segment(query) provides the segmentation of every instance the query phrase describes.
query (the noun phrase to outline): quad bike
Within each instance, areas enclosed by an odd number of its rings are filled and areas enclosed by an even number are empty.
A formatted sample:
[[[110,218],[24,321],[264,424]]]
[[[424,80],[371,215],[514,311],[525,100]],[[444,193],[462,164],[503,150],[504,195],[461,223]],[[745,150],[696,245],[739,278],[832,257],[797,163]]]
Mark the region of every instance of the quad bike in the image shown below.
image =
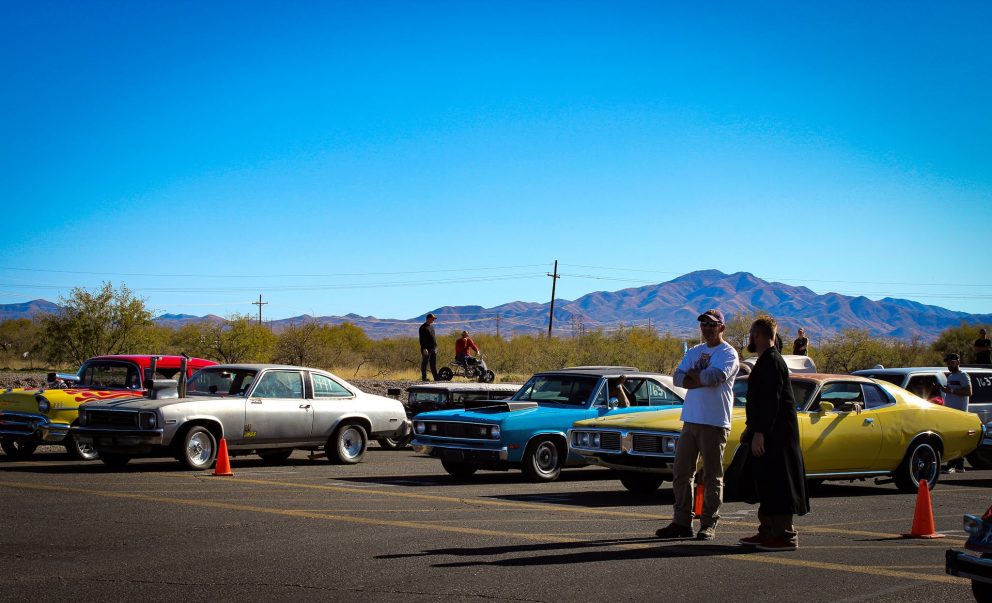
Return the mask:
[[[448,366],[441,367],[438,371],[437,375],[437,379],[441,381],[450,381],[455,376],[460,376],[470,379],[476,379],[482,383],[492,383],[495,379],[495,375],[494,371],[488,369],[481,353],[478,357],[466,356],[464,362],[454,361]]]

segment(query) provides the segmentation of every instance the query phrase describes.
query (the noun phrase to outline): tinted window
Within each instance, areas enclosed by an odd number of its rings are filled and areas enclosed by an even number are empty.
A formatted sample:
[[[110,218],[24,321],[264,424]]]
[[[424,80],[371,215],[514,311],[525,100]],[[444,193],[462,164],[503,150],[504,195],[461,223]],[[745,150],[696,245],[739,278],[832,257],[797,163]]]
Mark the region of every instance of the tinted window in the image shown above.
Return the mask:
[[[859,371],[858,375],[880,380],[886,381],[895,385],[901,386],[904,378],[904,375],[881,373],[860,373]]]
[[[917,375],[910,378],[905,389],[917,396],[925,400],[931,400],[941,396],[941,392],[936,377],[932,375]]]
[[[519,401],[534,401],[540,403],[558,403],[584,407],[598,381],[597,377],[569,376],[534,376],[514,395],[513,399]]]
[[[343,386],[327,376],[319,374],[312,374],[313,385],[314,389],[314,398],[352,397],[354,395]]]
[[[970,403],[985,403],[992,402],[992,374],[984,372],[980,373],[970,371],[966,371],[969,375],[972,385],[973,393],[970,399]]]
[[[872,384],[863,384],[862,386],[865,404],[865,408],[868,409],[878,408],[890,404],[891,402],[887,395],[883,392],[879,386]]]
[[[303,383],[302,376],[299,372],[291,371],[268,371],[261,376],[251,396],[258,398],[303,398]]]
[[[816,384],[813,382],[794,379],[791,381],[794,398],[796,402],[797,409],[804,408],[808,402],[815,388]]]
[[[80,372],[80,385],[98,388],[123,389],[141,389],[142,385],[138,370],[135,365],[122,363],[91,363],[84,366]]]
[[[207,368],[197,371],[190,379],[187,389],[189,395],[207,396],[244,395],[255,378],[256,372],[252,370],[231,370]]]

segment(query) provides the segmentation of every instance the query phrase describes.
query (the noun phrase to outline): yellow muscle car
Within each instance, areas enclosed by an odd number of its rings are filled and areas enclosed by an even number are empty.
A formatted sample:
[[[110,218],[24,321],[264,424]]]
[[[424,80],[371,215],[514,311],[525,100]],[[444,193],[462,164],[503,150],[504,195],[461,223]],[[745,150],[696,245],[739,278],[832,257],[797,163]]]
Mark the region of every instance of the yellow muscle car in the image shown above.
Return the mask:
[[[103,401],[140,397],[145,395],[144,382],[150,378],[175,379],[184,366],[188,376],[201,367],[213,365],[214,361],[177,356],[122,355],[111,355],[91,358],[85,361],[77,374],[49,374],[51,386],[43,388],[8,388],[0,393],[0,447],[7,455],[21,459],[31,456],[39,444],[63,444],[71,457],[80,460],[93,460],[98,456],[95,450],[76,441],[69,428],[76,423],[80,404],[96,400]]]
[[[938,481],[942,462],[963,457],[977,448],[982,440],[984,427],[977,415],[948,408],[928,402],[893,384],[852,375],[792,374],[791,379],[796,401],[807,479],[815,484],[827,480],[851,480],[872,477],[890,477],[901,491],[916,493],[920,479],[926,479],[932,489]],[[630,415],[611,416],[576,422],[569,432],[570,449],[591,463],[621,471],[621,481],[628,490],[644,493],[656,490],[665,479],[671,480],[675,448],[681,428],[680,409]],[[738,450],[740,437],[745,427],[745,401],[748,378],[742,377],[736,382],[732,426],[724,459],[725,468],[730,466]]]

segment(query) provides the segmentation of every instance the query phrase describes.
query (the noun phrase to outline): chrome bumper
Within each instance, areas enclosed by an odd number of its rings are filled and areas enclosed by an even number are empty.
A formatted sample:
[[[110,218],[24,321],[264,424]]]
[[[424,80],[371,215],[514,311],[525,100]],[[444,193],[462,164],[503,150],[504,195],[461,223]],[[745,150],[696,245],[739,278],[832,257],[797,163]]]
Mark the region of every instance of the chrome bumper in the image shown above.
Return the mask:
[[[163,445],[164,435],[164,429],[150,430],[116,430],[80,427],[73,427],[72,431],[73,435],[79,443],[92,446],[97,449],[143,448]]]
[[[69,423],[52,422],[47,416],[27,413],[7,412],[0,412],[0,437],[10,439],[51,443],[59,443],[68,435],[70,427]]]
[[[987,583],[992,583],[992,559],[986,558],[982,558],[962,552],[951,550],[947,550],[945,554],[945,570],[947,574],[960,577]]]
[[[508,458],[508,448],[504,446],[500,448],[488,448],[444,442],[445,443],[437,443],[416,438],[410,443],[415,452],[432,456],[438,456],[445,453],[456,452],[460,452],[464,456],[469,457],[473,455],[486,456],[493,455],[495,460],[505,462]]]

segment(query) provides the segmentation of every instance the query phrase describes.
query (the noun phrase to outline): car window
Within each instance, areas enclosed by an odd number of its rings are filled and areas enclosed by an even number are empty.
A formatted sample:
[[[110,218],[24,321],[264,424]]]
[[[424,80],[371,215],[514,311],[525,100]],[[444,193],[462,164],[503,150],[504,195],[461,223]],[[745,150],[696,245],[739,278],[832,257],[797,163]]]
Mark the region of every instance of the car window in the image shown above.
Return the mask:
[[[849,382],[835,382],[825,384],[820,391],[810,408],[813,411],[818,411],[820,407],[820,402],[831,402],[835,409],[839,411],[856,403],[864,404],[864,400],[861,383]]]
[[[864,404],[864,409],[873,409],[888,405],[891,401],[887,394],[878,386],[873,384],[862,384]]]
[[[609,405],[608,396],[608,387],[605,386],[600,388],[596,395],[594,402],[594,406],[601,406],[605,407]]]
[[[80,385],[98,388],[123,389],[141,389],[142,385],[139,373],[136,366],[123,363],[91,363],[84,366],[80,372]]]
[[[797,409],[801,409],[805,407],[809,401],[816,386],[816,383],[809,381],[797,379],[791,379],[793,394]]]
[[[332,379],[324,375],[311,373],[313,382],[314,394],[314,398],[338,398],[353,397],[354,394]]]
[[[647,395],[647,405],[651,406],[668,405],[675,405],[682,404],[683,400],[676,394],[657,382],[649,379],[645,381],[644,387]]]
[[[256,386],[250,395],[254,398],[303,398],[303,382],[302,375],[296,371],[268,371],[260,377]]]
[[[972,386],[973,392],[969,402],[973,404],[992,402],[992,373],[972,371],[966,371],[970,378]]]
[[[734,406],[739,407],[746,407],[746,398],[748,387],[748,381],[745,379],[739,379],[735,381],[733,390],[734,398]]]
[[[511,399],[518,401],[532,401],[540,403],[546,403],[565,404],[575,406],[585,406],[591,394],[599,379],[595,377],[576,376],[539,375],[532,377]]]
[[[443,404],[447,398],[447,394],[443,392],[415,391],[411,391],[408,395],[408,402],[411,404],[422,404],[426,403],[435,404]]]
[[[882,373],[865,373],[859,372],[856,374],[874,379],[883,380],[898,386],[901,386],[904,378],[904,376],[900,374]]]
[[[216,396],[243,395],[251,385],[256,375],[256,371],[243,369],[235,370],[211,368],[206,368],[198,371],[191,377],[187,387],[188,394],[198,396]]]
[[[915,375],[909,379],[905,389],[917,396],[925,400],[930,400],[941,396],[941,392],[936,377],[932,375]]]

